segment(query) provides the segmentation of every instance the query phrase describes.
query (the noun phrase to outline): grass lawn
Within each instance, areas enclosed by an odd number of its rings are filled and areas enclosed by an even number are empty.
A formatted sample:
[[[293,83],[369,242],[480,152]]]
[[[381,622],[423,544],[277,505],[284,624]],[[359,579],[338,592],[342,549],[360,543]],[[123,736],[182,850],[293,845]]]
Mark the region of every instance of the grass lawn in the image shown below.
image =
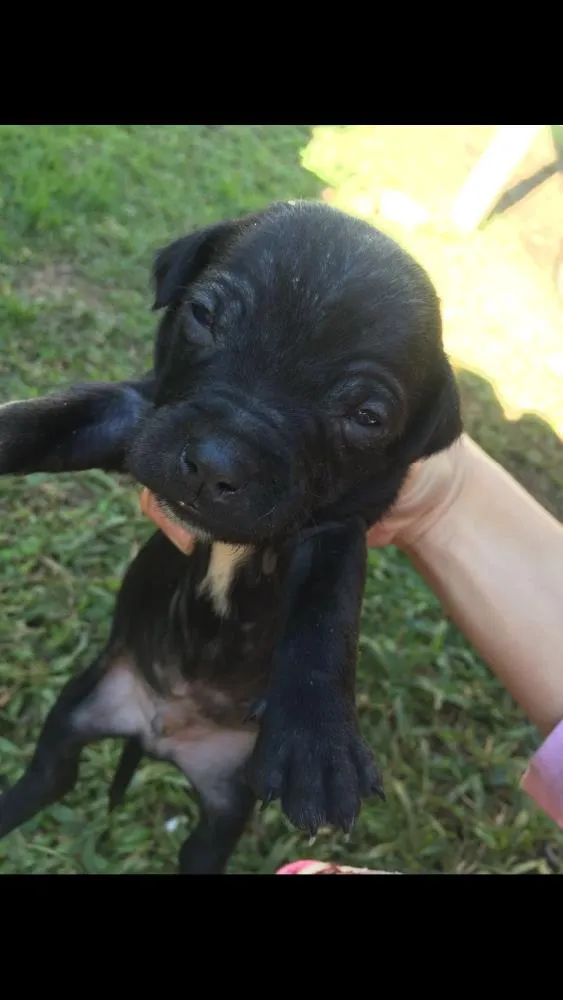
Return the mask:
[[[0,401],[38,394],[71,381],[127,377],[144,371],[150,359],[155,319],[150,312],[149,267],[153,250],[190,227],[255,208],[275,198],[319,197],[328,180],[307,159],[312,126],[4,126],[0,126],[0,195]],[[323,831],[313,848],[288,825],[275,805],[254,819],[230,866],[233,873],[269,873],[284,862],[303,855],[409,871],[515,873],[552,871],[563,854],[563,838],[518,789],[518,780],[537,743],[536,733],[442,612],[436,600],[400,555],[393,550],[372,553],[364,609],[358,698],[364,732],[377,755],[385,781],[388,802],[365,806],[350,841]],[[28,759],[46,713],[68,675],[86,666],[106,638],[113,601],[126,566],[151,529],[138,513],[136,485],[98,472],[0,482],[0,781],[14,782]],[[139,771],[123,808],[108,818],[105,797],[120,747],[109,742],[85,752],[80,782],[73,794],[0,843],[0,873],[169,873],[175,870],[177,852],[195,815],[182,775],[170,766],[148,763]],[[533,420],[522,446],[481,379],[461,374],[470,430],[554,510],[560,500],[561,466],[551,461],[553,442]]]

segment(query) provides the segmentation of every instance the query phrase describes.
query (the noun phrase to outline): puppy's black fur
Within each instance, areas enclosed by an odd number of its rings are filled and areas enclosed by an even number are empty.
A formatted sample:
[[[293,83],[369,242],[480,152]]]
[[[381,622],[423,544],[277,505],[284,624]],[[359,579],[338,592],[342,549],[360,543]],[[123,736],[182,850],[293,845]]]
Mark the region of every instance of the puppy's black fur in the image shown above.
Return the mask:
[[[323,823],[348,828],[359,813],[361,799],[381,790],[372,758],[359,733],[354,702],[356,650],[366,562],[365,531],[393,505],[411,463],[449,446],[461,432],[457,390],[442,344],[439,302],[425,272],[391,240],[365,223],[317,203],[281,203],[246,218],[215,224],[174,242],[156,256],[154,309],[164,310],[156,339],[153,370],[137,382],[80,386],[42,399],[11,403],[0,409],[0,473],[58,472],[96,467],[127,472],[154,491],[169,514],[186,522],[200,539],[192,556],[184,557],[157,531],[131,565],[120,592],[108,644],[89,670],[69,682],[47,719],[27,772],[0,800],[0,835],[5,835],[74,786],[83,745],[110,736],[128,740],[109,798],[116,805],[143,753],[172,761],[186,773],[201,802],[201,821],[181,850],[182,873],[222,872],[256,801],[278,799],[293,824],[313,832]]]

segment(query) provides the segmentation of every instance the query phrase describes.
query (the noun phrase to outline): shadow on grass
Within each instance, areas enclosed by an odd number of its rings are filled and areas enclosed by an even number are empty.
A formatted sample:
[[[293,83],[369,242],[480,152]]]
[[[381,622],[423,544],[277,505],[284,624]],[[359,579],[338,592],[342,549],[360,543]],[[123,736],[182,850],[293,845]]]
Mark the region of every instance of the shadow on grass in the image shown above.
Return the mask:
[[[356,858],[371,866],[398,867],[405,871],[457,873],[558,873],[563,867],[563,835],[519,789],[519,780],[539,741],[538,734],[506,691],[453,624],[405,557],[390,548],[371,552],[362,620],[358,682],[358,701],[363,732],[382,765],[388,798],[384,811],[366,803],[351,848],[345,850],[335,839],[320,854],[323,860]],[[561,520],[563,516],[563,444],[548,424],[530,413],[513,422],[507,420],[490,382],[475,373],[457,369],[466,431],[546,508]]]
[[[563,521],[563,443],[547,422],[534,414],[527,414],[515,421],[507,420],[502,407],[491,384],[484,377],[460,367],[456,372],[461,395],[464,419],[467,430],[489,454],[501,464],[542,504],[559,519]]]

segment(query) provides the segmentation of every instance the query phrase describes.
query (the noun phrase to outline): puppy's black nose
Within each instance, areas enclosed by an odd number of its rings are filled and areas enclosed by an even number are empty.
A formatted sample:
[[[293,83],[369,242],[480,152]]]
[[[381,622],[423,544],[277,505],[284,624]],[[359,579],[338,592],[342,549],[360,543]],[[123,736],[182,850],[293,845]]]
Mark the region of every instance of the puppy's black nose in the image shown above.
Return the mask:
[[[192,442],[184,449],[181,459],[185,476],[196,489],[204,485],[214,499],[226,500],[246,484],[250,476],[251,472],[240,456],[235,443],[220,438],[208,438],[199,442]]]

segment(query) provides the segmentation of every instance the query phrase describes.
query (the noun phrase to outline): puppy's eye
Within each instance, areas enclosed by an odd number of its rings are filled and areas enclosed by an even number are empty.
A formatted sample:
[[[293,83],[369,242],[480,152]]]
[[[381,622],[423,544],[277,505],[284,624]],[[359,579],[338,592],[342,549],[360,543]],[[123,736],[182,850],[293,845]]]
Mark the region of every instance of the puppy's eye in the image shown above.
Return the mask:
[[[213,322],[213,314],[210,308],[201,302],[195,301],[190,303],[192,315],[195,320],[198,324],[206,329],[210,329]]]
[[[383,426],[384,421],[384,417],[380,408],[370,405],[366,405],[355,411],[353,418],[360,426],[374,428],[379,428]]]

